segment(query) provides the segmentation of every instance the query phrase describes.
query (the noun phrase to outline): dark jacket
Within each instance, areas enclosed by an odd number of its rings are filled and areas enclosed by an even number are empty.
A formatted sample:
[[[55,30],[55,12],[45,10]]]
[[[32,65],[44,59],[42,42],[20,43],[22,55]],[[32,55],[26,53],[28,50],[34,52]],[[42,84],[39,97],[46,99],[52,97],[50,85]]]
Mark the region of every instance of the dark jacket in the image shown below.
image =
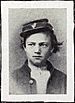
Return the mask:
[[[9,83],[10,84],[9,87],[10,94],[21,94],[19,95],[24,94],[37,94],[36,85],[36,81],[32,78],[31,77],[31,72],[30,74],[31,70],[28,66],[27,64],[27,60],[24,65],[19,69],[15,70],[12,74],[10,78]],[[66,75],[58,70],[55,69],[49,61],[47,61],[47,69],[50,71],[51,75],[48,81],[46,90],[46,94],[65,94],[66,92],[66,81],[67,83],[66,79]]]

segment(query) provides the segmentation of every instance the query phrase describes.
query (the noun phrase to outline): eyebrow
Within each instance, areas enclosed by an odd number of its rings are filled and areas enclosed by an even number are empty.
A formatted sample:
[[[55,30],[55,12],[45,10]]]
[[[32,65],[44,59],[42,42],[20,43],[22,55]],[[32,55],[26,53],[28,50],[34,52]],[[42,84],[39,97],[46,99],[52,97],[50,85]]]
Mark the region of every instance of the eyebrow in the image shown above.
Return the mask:
[[[47,42],[41,42],[38,44],[43,43],[49,43]],[[37,43],[35,42],[26,42],[29,43]]]
[[[26,42],[28,43],[32,43],[33,44],[37,42]]]
[[[45,43],[49,43],[47,42],[41,42],[42,44]]]

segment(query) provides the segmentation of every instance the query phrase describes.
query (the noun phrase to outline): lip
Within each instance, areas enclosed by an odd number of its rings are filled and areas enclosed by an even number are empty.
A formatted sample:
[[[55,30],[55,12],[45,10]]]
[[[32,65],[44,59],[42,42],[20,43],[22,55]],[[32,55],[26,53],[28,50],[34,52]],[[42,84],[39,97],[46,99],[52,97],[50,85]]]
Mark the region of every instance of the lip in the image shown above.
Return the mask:
[[[43,56],[34,56],[32,57],[36,57],[39,58]]]
[[[41,60],[42,58],[42,56],[32,56],[33,58],[37,60]]]

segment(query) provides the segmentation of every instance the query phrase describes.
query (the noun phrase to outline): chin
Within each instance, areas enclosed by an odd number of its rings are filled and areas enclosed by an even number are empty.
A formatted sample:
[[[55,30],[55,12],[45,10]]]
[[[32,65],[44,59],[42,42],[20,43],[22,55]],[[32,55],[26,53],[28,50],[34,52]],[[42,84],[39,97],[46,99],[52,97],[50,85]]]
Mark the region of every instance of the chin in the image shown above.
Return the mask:
[[[43,61],[31,61],[32,64],[36,66],[40,66],[42,62]]]
[[[31,61],[32,64],[36,66],[41,66],[45,63],[44,62],[43,60],[34,60],[36,61]]]
[[[41,65],[41,62],[33,62],[33,64],[37,65]]]
[[[32,64],[38,67],[42,66],[41,65],[41,63],[36,63]]]

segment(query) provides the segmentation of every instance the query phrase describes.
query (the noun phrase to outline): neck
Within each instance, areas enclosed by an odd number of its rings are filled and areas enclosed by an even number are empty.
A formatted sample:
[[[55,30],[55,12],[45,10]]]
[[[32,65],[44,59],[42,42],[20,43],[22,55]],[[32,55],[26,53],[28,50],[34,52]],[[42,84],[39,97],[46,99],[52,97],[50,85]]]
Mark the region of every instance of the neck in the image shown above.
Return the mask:
[[[46,62],[42,63],[44,64],[41,63],[41,65],[37,65],[28,60],[28,65],[32,70],[32,68],[39,69],[44,69],[45,66],[46,68]]]

